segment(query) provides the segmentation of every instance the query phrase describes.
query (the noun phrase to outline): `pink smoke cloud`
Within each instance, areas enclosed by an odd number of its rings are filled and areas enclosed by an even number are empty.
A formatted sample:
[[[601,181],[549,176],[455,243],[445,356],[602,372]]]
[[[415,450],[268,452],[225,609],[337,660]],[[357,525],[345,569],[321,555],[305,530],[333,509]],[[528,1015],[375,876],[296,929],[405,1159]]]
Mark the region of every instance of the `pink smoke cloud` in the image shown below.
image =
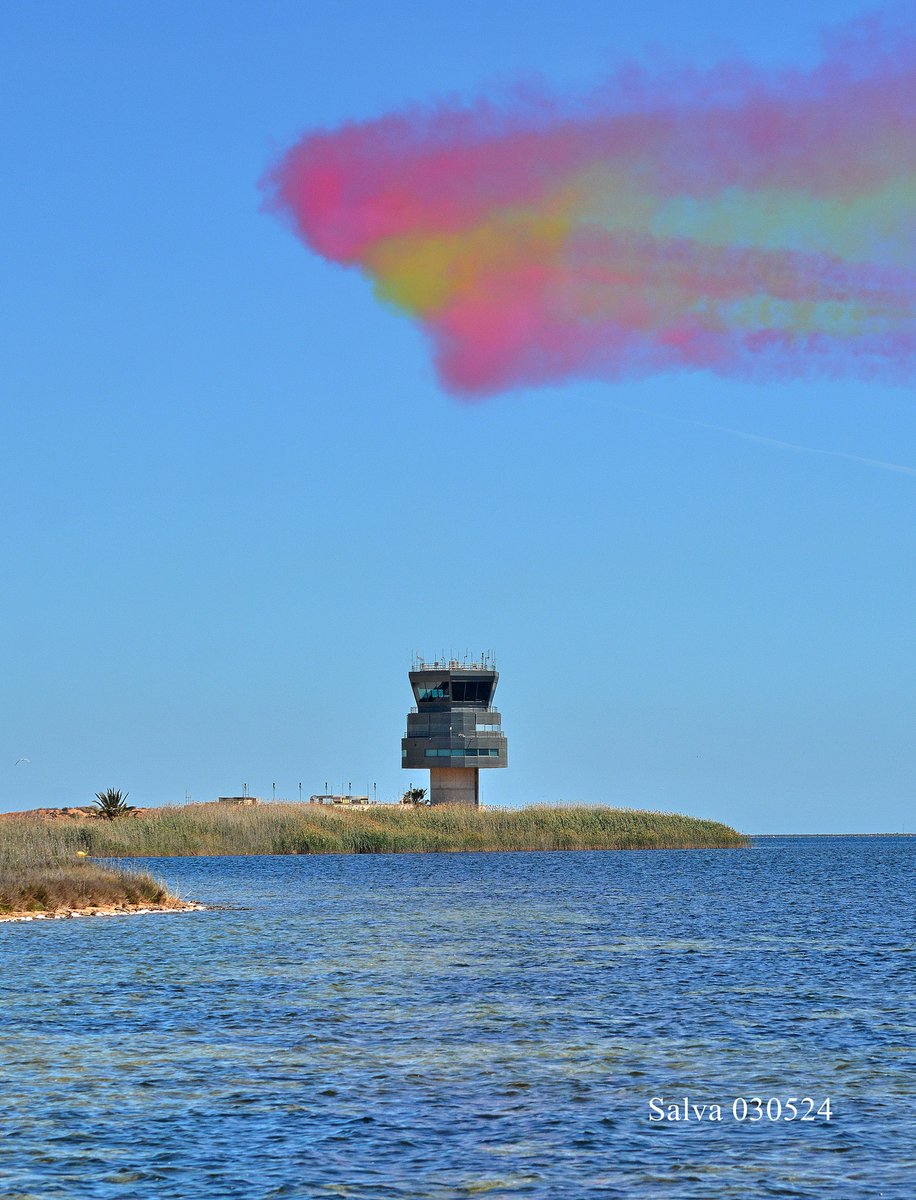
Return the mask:
[[[916,40],[871,23],[839,39],[816,70],[769,76],[735,63],[705,75],[685,70],[658,78],[628,67],[591,97],[574,104],[548,100],[431,107],[305,136],[280,159],[264,180],[269,206],[287,218],[305,243],[329,260],[360,267],[373,281],[379,296],[413,316],[429,332],[443,385],[466,396],[582,376],[613,378],[683,368],[757,379],[818,375],[913,379],[916,351]]]

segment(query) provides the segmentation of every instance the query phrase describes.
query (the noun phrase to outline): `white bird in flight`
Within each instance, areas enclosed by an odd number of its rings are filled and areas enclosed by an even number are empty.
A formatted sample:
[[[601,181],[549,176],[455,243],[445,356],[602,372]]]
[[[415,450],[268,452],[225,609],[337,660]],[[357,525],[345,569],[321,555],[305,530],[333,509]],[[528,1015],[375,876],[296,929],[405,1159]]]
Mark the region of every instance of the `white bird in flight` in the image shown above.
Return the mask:
[[[21,757],[17,760],[15,765],[19,765],[23,763],[30,764],[30,759],[26,757]]]

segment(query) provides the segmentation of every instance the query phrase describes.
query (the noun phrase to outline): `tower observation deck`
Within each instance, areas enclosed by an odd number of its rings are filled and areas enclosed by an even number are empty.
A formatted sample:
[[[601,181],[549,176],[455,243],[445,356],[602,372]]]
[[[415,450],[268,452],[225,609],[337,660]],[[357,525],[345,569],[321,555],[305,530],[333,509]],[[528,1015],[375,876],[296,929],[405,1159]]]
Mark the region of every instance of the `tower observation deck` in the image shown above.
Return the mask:
[[[430,770],[430,803],[479,806],[479,770],[507,766],[507,740],[501,726],[501,714],[490,705],[499,679],[491,660],[485,658],[479,662],[448,660],[429,663],[418,659],[408,675],[417,705],[408,713],[406,733],[402,740],[402,768]]]

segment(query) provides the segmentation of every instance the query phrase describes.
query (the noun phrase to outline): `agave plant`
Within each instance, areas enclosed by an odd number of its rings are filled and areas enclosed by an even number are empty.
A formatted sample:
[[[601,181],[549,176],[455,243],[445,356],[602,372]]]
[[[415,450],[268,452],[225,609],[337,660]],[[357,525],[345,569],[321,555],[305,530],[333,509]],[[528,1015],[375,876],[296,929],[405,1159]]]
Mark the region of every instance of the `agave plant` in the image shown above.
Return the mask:
[[[129,812],[135,811],[135,806],[126,805],[126,800],[129,793],[123,793],[118,789],[109,788],[104,792],[97,793],[95,802],[99,808],[98,816],[110,820]]]

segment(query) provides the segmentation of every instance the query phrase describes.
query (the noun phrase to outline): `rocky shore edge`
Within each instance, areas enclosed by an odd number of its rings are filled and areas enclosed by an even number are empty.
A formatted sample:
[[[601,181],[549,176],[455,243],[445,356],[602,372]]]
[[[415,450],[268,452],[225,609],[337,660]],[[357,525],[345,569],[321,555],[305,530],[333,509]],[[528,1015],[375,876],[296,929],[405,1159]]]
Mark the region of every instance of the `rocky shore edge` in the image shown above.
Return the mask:
[[[197,911],[205,911],[208,906],[195,902],[173,901],[169,903],[156,905],[130,905],[122,904],[99,906],[95,905],[82,908],[73,908],[48,911],[36,911],[0,913],[0,922],[18,922],[66,919],[88,917],[108,917],[142,915],[161,913],[177,913]]]

